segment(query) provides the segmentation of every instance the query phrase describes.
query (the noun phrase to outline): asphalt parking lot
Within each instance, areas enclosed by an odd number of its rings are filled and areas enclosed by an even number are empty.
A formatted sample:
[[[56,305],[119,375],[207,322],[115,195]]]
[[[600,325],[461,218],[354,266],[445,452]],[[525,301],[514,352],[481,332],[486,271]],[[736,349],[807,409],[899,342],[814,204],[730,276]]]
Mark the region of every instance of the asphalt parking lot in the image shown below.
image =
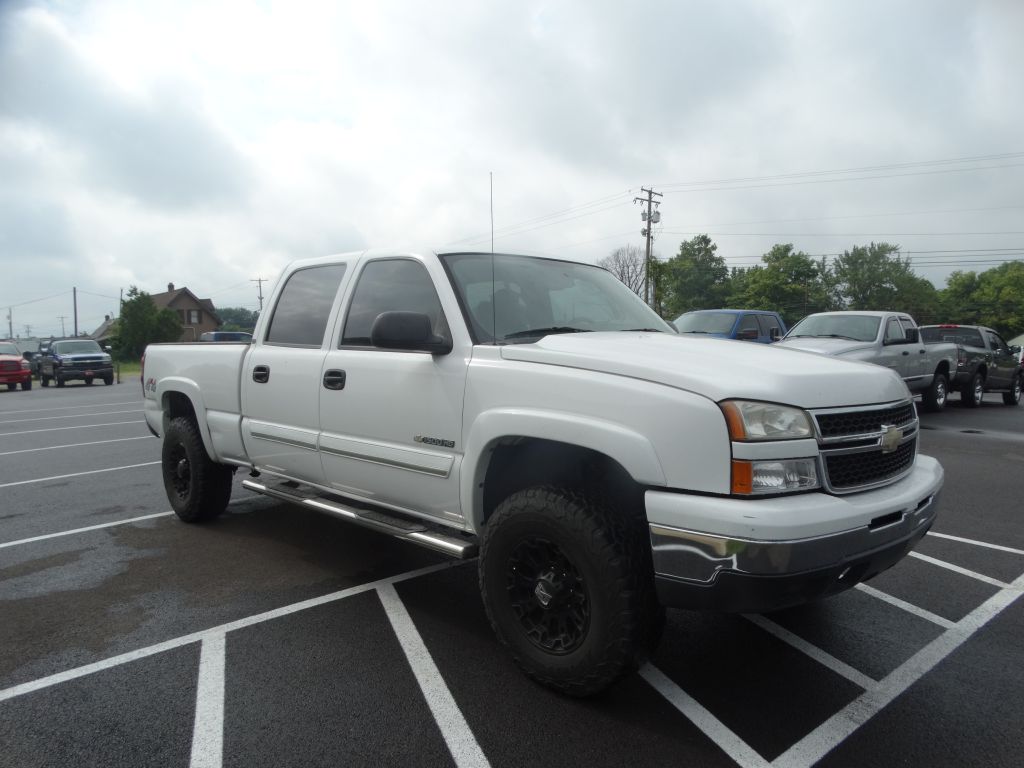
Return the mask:
[[[1024,758],[1024,535],[1019,500],[1024,463],[1024,407],[1007,408],[993,395],[976,411],[952,405],[942,414],[923,416],[922,451],[938,457],[948,473],[938,523],[909,558],[865,585],[819,604],[762,616],[728,616],[672,611],[660,651],[642,671],[592,701],[571,700],[537,687],[517,671],[490,631],[477,593],[475,563],[456,564],[424,550],[235,488],[229,512],[209,526],[185,526],[170,513],[158,474],[159,444],[143,426],[139,385],[130,384],[0,392],[0,766],[276,766],[280,765],[539,766],[1019,766]]]

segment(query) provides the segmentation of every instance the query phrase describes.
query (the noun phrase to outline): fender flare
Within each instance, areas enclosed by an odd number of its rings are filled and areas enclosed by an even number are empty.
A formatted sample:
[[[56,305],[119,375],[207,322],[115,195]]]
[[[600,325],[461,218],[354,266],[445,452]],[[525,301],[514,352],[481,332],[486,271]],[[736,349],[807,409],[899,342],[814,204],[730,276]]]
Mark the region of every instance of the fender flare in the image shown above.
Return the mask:
[[[470,427],[464,445],[464,460],[460,475],[460,502],[466,520],[476,528],[481,516],[483,501],[483,484],[489,464],[490,448],[504,437],[534,438],[569,444],[601,453],[618,462],[635,481],[644,485],[663,486],[667,484],[665,473],[651,442],[643,435],[615,422],[584,417],[573,413],[520,408],[498,408],[481,413]]]
[[[218,460],[214,447],[208,424],[205,418],[206,408],[200,389],[194,381],[181,377],[168,377],[160,380],[157,385],[156,394],[157,398],[166,419],[167,413],[167,397],[172,394],[180,394],[188,399],[193,409],[196,419],[197,426],[207,455],[214,461]]]

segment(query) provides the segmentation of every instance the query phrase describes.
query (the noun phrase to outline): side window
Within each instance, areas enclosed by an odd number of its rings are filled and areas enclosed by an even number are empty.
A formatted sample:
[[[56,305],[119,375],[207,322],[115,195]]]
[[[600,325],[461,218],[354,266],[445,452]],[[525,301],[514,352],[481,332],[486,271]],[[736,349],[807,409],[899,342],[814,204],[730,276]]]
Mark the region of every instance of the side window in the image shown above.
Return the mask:
[[[777,329],[777,333],[780,337],[782,334],[782,329],[780,323],[775,317],[768,315],[758,315],[757,318],[762,336],[770,339],[772,336],[772,328]]]
[[[430,318],[433,334],[446,338],[450,335],[448,327],[433,283],[425,267],[417,261],[406,259],[384,259],[368,263],[362,271],[351,300],[339,346],[370,346],[371,330],[373,323],[380,314],[390,311],[406,311],[426,314]]]
[[[905,338],[907,336],[906,332],[908,329],[912,329],[917,328],[909,318],[900,318],[901,325],[903,329]]]
[[[756,315],[746,314],[742,316],[737,332],[738,338],[756,338],[760,335],[760,331]]]
[[[999,350],[1008,351],[1008,346],[999,335],[993,332],[986,331],[992,351]]]
[[[265,343],[311,347],[320,347],[324,336],[332,305],[346,268],[345,264],[300,269],[290,276],[276,304],[265,339]]]
[[[890,318],[887,323],[886,327],[884,340],[887,342],[897,341],[905,339],[904,331],[897,318]]]

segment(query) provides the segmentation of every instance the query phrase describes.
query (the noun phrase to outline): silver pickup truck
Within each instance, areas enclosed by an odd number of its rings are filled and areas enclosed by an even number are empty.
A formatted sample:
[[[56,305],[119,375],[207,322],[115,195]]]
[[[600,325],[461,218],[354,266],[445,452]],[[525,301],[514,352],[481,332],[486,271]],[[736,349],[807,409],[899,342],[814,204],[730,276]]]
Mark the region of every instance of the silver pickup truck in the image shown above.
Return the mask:
[[[883,311],[839,311],[812,314],[799,321],[777,345],[884,366],[898,373],[912,393],[920,394],[926,410],[937,412],[945,407],[952,375],[957,371],[957,346],[951,343],[936,343],[925,345],[920,338],[920,331],[913,318],[904,313]]]

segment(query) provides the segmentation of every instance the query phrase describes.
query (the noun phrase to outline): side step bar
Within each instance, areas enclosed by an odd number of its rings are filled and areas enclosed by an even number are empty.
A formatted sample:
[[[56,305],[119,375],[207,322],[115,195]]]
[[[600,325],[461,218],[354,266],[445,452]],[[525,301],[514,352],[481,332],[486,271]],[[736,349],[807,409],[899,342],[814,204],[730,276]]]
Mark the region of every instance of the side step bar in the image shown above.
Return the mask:
[[[345,501],[338,497],[327,497],[318,495],[311,490],[289,483],[270,485],[247,479],[242,482],[243,487],[254,492],[280,499],[335,516],[373,530],[393,536],[460,559],[475,557],[479,551],[476,537],[469,535],[461,536],[449,529],[400,516],[388,511]]]

